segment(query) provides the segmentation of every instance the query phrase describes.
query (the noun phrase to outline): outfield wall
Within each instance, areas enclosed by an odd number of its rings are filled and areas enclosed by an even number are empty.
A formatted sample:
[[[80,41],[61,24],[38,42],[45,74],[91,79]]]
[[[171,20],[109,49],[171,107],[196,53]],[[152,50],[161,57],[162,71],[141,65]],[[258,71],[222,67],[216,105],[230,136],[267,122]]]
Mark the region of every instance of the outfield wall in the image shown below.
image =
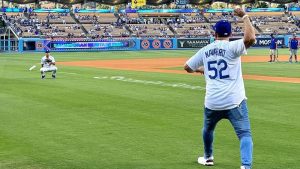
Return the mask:
[[[116,51],[121,50],[121,51],[144,50],[154,50],[187,49],[199,49],[213,42],[215,38],[169,38],[171,39],[163,38],[156,39],[150,38],[129,38],[94,40],[84,40],[80,39],[74,40],[56,40],[33,38],[20,38],[18,42],[18,51],[21,52],[31,51],[32,52],[42,52],[46,50],[61,52],[76,51]],[[256,44],[252,47],[268,48],[270,43],[270,39],[267,35],[266,37],[257,37]],[[289,35],[285,36],[278,36],[277,38],[279,47],[284,47],[288,46],[289,38],[292,36]],[[240,38],[232,38],[229,40],[235,40]]]

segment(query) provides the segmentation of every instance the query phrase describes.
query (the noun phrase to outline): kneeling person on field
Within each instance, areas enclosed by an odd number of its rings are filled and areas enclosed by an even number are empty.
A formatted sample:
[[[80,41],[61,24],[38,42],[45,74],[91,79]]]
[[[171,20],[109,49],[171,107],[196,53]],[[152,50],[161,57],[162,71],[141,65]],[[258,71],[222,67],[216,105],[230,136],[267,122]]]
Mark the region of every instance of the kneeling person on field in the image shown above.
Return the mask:
[[[40,70],[41,74],[41,78],[44,79],[46,75],[45,72],[52,72],[52,78],[56,78],[56,74],[57,68],[55,65],[55,61],[54,57],[52,57],[49,53],[51,52],[48,50],[46,50],[46,54],[43,58],[42,56],[41,63],[41,68]]]

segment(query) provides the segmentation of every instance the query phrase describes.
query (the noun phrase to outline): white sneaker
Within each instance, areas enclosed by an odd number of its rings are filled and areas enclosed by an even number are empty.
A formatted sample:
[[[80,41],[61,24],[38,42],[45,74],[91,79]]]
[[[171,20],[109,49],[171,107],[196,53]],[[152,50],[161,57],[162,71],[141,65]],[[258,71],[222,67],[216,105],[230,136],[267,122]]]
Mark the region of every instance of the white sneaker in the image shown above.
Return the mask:
[[[213,162],[214,158],[212,157],[207,158],[207,159],[203,157],[199,157],[198,159],[198,163],[206,166],[213,166],[214,164],[214,160]]]
[[[241,166],[241,168],[239,169],[249,169],[251,168],[246,168],[245,166]]]

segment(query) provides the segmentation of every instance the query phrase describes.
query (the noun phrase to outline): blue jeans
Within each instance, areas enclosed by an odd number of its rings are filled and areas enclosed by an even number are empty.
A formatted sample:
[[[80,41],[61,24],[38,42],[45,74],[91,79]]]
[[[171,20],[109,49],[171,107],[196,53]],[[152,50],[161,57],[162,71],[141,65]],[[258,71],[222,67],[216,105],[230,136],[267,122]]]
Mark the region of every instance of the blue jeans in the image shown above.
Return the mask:
[[[204,121],[203,136],[205,156],[207,158],[213,155],[213,148],[214,130],[216,126],[217,123],[222,119],[228,119],[231,123],[240,141],[240,149],[241,159],[242,165],[248,168],[251,168],[252,164],[253,145],[250,127],[250,123],[248,115],[248,110],[246,101],[244,99],[238,107],[228,110],[223,110],[219,111],[211,110],[207,108],[205,108],[204,115]]]

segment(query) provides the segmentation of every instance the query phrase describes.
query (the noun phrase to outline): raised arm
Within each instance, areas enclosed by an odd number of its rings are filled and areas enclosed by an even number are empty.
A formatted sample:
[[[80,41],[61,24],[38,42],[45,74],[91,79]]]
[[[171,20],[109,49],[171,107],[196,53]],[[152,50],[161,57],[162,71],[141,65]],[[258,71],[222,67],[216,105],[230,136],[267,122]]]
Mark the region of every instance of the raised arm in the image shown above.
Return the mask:
[[[234,10],[234,14],[237,16],[242,18],[244,23],[244,43],[246,48],[248,48],[252,46],[255,42],[256,38],[255,33],[255,29],[252,24],[250,20],[248,15],[246,15],[246,13],[240,8],[238,8]]]

